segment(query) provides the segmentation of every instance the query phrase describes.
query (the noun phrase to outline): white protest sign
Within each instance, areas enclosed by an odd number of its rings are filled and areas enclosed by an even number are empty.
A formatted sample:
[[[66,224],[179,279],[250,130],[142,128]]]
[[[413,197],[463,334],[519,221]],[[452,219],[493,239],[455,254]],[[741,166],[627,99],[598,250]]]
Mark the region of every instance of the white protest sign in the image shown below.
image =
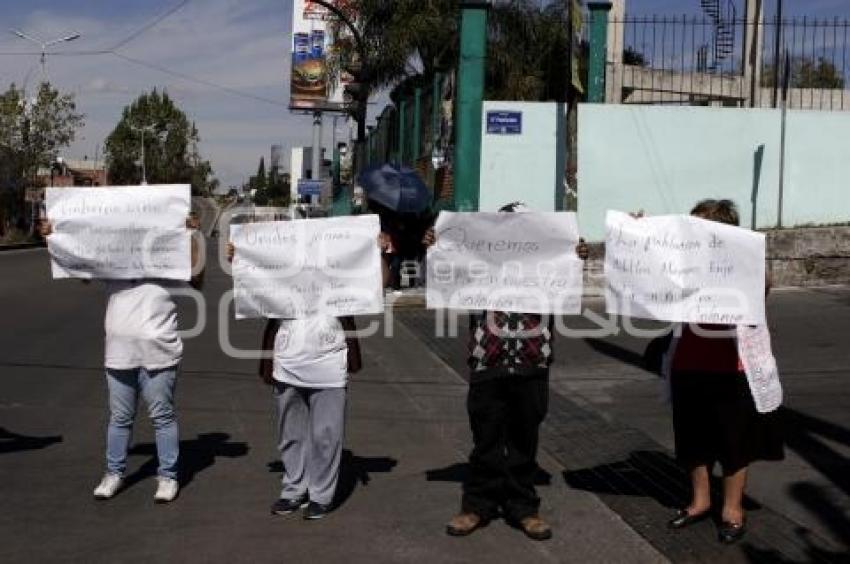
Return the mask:
[[[52,259],[53,278],[135,279],[146,278],[189,280],[191,276],[191,235],[185,224],[190,211],[191,190],[189,185],[146,185],[140,186],[78,188],[46,188],[46,214],[52,225],[52,234],[47,237],[48,248]]]
[[[233,264],[235,310],[237,319],[262,317],[283,318],[302,318],[319,314],[335,316],[377,314],[384,310],[381,260],[377,240],[380,228],[378,216],[373,215],[255,223],[231,225],[230,239],[236,248]]]
[[[493,213],[464,213],[442,212],[435,225],[436,244],[427,251],[427,305],[428,309],[495,310],[509,312],[531,313],[578,314],[581,310],[583,261],[578,258],[575,250],[579,240],[576,214],[563,212]]]
[[[765,235],[745,229],[691,216],[661,216],[636,219],[625,213],[609,211],[606,218],[606,252],[605,265],[607,313],[667,321],[728,324],[763,324],[765,320]]]

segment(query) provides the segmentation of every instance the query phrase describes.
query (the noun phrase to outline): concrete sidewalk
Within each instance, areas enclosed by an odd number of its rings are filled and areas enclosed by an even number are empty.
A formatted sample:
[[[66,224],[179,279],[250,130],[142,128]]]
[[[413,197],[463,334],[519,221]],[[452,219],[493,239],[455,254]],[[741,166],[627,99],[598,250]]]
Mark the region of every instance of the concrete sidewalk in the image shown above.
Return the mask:
[[[751,468],[748,495],[749,532],[742,543],[729,547],[718,544],[715,524],[708,520],[684,531],[669,531],[665,524],[675,510],[689,500],[689,480],[672,456],[672,422],[668,404],[662,398],[663,382],[644,367],[642,355],[648,341],[628,335],[619,321],[613,320],[618,334],[601,338],[596,324],[583,317],[569,317],[567,324],[572,329],[598,330],[596,336],[557,336],[551,379],[550,407],[542,438],[542,448],[566,470],[561,478],[576,490],[592,493],[664,556],[675,562],[773,563],[838,562],[850,561],[850,499],[848,487],[850,445],[847,379],[850,369],[840,336],[849,331],[850,288],[825,290],[775,292],[769,302],[773,337],[785,389],[786,460],[780,463],[757,463]],[[401,313],[396,321],[408,327],[461,376],[465,373],[465,316],[460,318],[457,338],[436,338],[434,313],[421,310]],[[587,303],[599,315],[601,304]]]

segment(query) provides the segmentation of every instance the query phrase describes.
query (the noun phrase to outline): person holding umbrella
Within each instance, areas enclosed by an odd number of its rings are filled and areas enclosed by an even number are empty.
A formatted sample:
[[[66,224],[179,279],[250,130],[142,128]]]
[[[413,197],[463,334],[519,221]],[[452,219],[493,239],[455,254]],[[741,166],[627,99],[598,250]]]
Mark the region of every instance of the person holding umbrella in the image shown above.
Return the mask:
[[[428,211],[433,198],[431,193],[416,171],[408,168],[398,168],[389,164],[385,164],[365,170],[358,178],[368,200],[369,209],[380,216],[382,231],[390,237],[394,248],[393,254],[387,257],[390,274],[389,286],[395,289],[400,287],[400,269],[403,261],[422,261],[424,251],[420,241],[426,228],[434,220]]]

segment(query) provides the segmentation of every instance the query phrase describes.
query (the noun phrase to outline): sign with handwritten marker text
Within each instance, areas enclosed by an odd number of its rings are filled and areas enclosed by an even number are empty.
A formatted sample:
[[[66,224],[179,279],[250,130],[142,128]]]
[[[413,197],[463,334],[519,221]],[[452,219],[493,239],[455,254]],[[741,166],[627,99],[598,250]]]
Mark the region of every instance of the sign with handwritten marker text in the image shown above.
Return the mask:
[[[254,223],[231,225],[230,239],[235,247],[233,266],[235,311],[237,319],[262,317],[279,318],[302,318],[320,314],[334,316],[365,315],[383,312],[383,288],[380,252],[377,242],[380,227],[377,215]]]
[[[150,278],[189,281],[191,274],[191,235],[185,224],[190,211],[191,190],[189,185],[146,185],[138,186],[77,188],[46,188],[46,214],[52,225],[52,234],[47,237],[48,248],[52,261],[53,278],[137,279]]]
[[[661,216],[636,219],[625,213],[609,211],[606,218],[605,292],[607,313],[666,321],[714,324],[739,324],[756,325],[765,323],[765,236],[754,231],[691,216]]]
[[[441,212],[435,226],[436,243],[427,252],[427,308],[432,309],[487,310],[527,313],[578,314],[581,310],[583,261],[577,257],[575,250],[579,240],[577,221],[574,213],[556,212],[498,213],[465,213]]]

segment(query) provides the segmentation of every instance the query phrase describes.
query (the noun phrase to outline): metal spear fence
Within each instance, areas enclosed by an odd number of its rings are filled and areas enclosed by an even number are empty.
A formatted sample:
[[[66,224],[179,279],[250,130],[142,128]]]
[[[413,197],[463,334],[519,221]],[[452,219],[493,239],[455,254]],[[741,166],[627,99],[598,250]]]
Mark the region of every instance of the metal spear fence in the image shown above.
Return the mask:
[[[715,105],[746,107],[777,107],[781,99],[782,71],[786,54],[790,59],[788,107],[795,109],[850,111],[848,40],[850,21],[843,19],[795,18],[757,22],[736,18],[729,19],[689,16],[627,16],[609,21],[608,86],[607,101],[638,104]]]

